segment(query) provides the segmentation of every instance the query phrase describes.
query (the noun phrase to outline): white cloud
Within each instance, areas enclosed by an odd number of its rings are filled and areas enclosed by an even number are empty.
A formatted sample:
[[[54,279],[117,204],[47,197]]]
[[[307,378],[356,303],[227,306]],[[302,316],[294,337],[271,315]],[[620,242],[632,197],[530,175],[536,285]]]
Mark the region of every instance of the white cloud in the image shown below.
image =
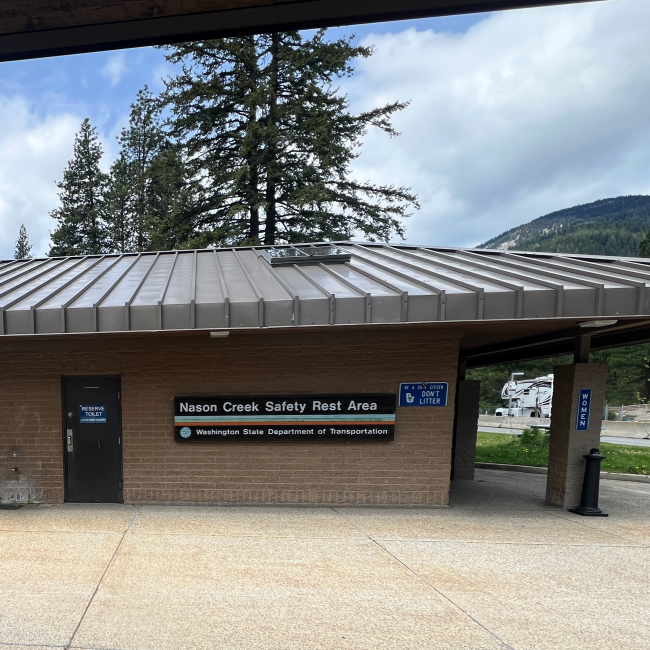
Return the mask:
[[[169,77],[174,75],[179,70],[173,65],[166,61],[164,61],[154,68],[152,72],[150,84],[151,89],[155,92],[161,92],[165,90],[165,80]]]
[[[120,51],[110,56],[106,63],[103,67],[101,71],[104,77],[110,80],[112,86],[115,87],[119,82],[124,74],[127,70],[126,59],[126,52]]]
[[[50,248],[50,233],[57,225],[48,213],[58,206],[58,190],[55,183],[62,179],[63,172],[72,156],[75,135],[84,117],[70,112],[62,112],[44,117],[39,115],[25,98],[18,96],[0,96],[0,123],[3,127],[0,131],[0,260],[12,258],[20,225],[25,223],[33,249],[32,254],[43,257]],[[105,154],[102,166],[108,168],[110,160]],[[105,152],[110,142],[100,137]]]
[[[390,101],[411,99],[411,105],[394,119],[401,136],[392,140],[376,132],[369,133],[355,171],[361,179],[412,186],[419,194],[423,208],[406,222],[408,242],[448,245],[475,245],[509,228],[552,211],[606,197],[636,193],[650,193],[650,40],[647,36],[650,8],[648,0],[614,0],[602,3],[496,13],[464,34],[444,34],[410,29],[401,33],[369,36],[365,42],[376,44],[376,55],[359,63],[355,77],[344,84],[354,110],[366,109]]]
[[[41,118],[36,115],[25,100],[17,97],[0,97],[0,124],[4,125],[0,132],[0,260],[13,258],[14,246],[21,223],[25,223],[33,248],[33,254],[44,255],[49,248],[49,232],[55,225],[48,213],[58,204],[56,181],[61,179],[63,170],[72,155],[74,136],[81,122],[81,117],[67,113]]]

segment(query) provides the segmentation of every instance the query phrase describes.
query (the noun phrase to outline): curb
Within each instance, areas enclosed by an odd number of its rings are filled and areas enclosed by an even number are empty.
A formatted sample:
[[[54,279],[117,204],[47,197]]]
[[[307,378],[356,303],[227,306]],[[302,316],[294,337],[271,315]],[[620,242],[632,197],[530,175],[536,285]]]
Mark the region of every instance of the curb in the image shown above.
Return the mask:
[[[514,465],[508,464],[475,462],[475,468],[482,469],[488,469],[519,472],[525,473],[542,474],[547,475],[547,468],[543,467]]]
[[[483,469],[520,472],[523,473],[540,474],[547,475],[547,468],[543,467],[527,466],[505,464],[476,462],[474,468]],[[600,479],[607,480],[624,481],[650,484],[650,476],[630,474],[601,472]]]

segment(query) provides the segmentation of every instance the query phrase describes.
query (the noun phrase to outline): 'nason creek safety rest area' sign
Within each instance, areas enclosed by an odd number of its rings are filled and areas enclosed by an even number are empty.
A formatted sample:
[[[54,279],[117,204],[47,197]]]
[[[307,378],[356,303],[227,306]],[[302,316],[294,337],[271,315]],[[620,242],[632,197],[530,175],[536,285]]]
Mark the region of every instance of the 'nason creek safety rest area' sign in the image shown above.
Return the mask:
[[[205,397],[175,397],[175,440],[179,442],[237,440],[300,440],[329,439],[394,441],[397,396],[392,394],[348,394],[344,395],[316,395]]]

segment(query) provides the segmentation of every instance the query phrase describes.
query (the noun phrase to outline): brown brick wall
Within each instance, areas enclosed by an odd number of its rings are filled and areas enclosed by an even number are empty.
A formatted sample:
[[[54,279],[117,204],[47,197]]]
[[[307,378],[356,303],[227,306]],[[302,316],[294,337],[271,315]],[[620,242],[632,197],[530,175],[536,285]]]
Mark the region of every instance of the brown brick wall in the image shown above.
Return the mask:
[[[122,378],[122,410],[124,441],[124,502],[239,503],[446,504],[448,500],[455,381],[459,340],[453,335],[420,330],[408,334],[395,330],[313,334],[300,332],[288,334],[234,334],[222,341],[206,337],[84,340],[34,343],[5,342],[0,349],[0,479],[3,498],[21,482],[34,500],[63,501],[63,450],[61,424],[61,376],[84,374],[120,374]],[[182,444],[173,441],[173,399],[176,395],[359,392],[397,392],[400,381],[449,381],[449,407],[398,409],[395,441],[391,443],[326,441],[255,443],[221,442]]]
[[[585,466],[583,455],[589,453],[590,449],[599,447],[604,408],[607,372],[607,364],[591,363],[580,363],[554,367],[554,396],[550,435],[549,458],[546,491],[546,503],[570,508],[579,505]],[[579,394],[582,389],[591,389],[591,411],[587,431],[576,431],[576,425],[578,412]]]

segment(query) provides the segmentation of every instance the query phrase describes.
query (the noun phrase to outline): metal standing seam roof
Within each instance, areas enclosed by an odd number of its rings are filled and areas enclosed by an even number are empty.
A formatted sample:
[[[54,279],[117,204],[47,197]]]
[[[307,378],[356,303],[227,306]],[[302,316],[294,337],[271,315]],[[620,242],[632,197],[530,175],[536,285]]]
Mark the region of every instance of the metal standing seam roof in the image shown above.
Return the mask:
[[[516,319],[581,318],[650,315],[650,260],[642,259],[342,242],[335,244],[350,256],[348,262],[330,261],[273,266],[267,257],[281,247],[256,247],[24,260],[0,262],[0,335],[209,329],[268,328],[299,326]]]

